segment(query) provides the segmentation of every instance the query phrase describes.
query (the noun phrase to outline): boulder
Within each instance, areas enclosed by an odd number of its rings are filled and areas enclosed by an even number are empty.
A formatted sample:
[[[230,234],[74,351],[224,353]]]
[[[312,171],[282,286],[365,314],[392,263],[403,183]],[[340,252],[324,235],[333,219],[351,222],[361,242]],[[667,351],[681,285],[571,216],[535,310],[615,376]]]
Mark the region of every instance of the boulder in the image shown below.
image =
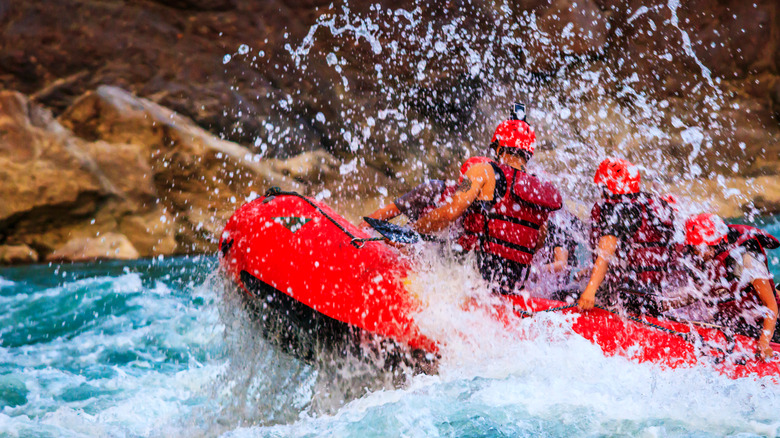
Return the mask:
[[[688,198],[702,203],[705,209],[719,214],[724,217],[733,218],[742,217],[744,213],[772,214],[780,214],[780,179],[773,175],[753,178],[719,176],[713,179],[699,179],[674,186],[669,190],[673,193],[684,194]]]
[[[166,6],[187,10],[204,11],[224,11],[232,9],[236,7],[236,0],[167,0],[163,1],[159,0],[154,0]]]
[[[118,225],[118,231],[127,236],[142,257],[147,257],[157,255],[167,255],[177,253],[177,249],[178,245],[176,240],[174,231],[169,224],[167,219],[161,220],[167,216],[161,211],[156,210],[146,214],[138,214],[125,217],[121,219]]]
[[[184,117],[168,109],[115,87],[102,86],[81,97],[58,118],[60,122],[81,137],[91,139],[97,144],[132,144],[148,168],[147,174],[153,183],[153,192],[164,214],[153,214],[144,219],[125,223],[124,228],[143,229],[137,225],[142,222],[153,228],[162,227],[171,230],[176,240],[184,243],[175,250],[180,253],[210,251],[218,238],[218,228],[238,206],[254,193],[261,193],[270,186],[278,186],[288,190],[300,190],[304,187],[284,175],[282,171],[295,173],[292,177],[300,180],[316,176],[325,163],[329,163],[327,154],[317,153],[294,159],[297,164],[287,164],[282,160],[265,160],[237,144],[216,138]],[[148,242],[134,241],[141,248],[169,248],[171,244],[152,245]],[[131,190],[137,184],[129,184],[126,189]]]
[[[23,244],[19,245],[0,245],[0,264],[5,265],[27,263],[34,263],[38,261],[38,254],[33,249],[26,245]]]
[[[571,55],[585,55],[597,52],[606,44],[608,35],[609,16],[604,13],[593,0],[578,0],[575,7],[569,0],[555,0],[542,11],[537,22],[538,28],[550,37],[550,44],[548,48],[548,55],[560,56]],[[542,53],[536,56],[544,56]]]
[[[95,237],[87,237],[73,238],[57,249],[45,258],[49,261],[71,261],[75,262],[99,260],[102,259],[114,259],[125,260],[139,258],[139,253],[126,236],[118,233],[107,233],[103,235]]]
[[[99,166],[87,150],[84,142],[75,137],[54,120],[49,112],[29,103],[26,97],[18,93],[2,91],[0,95],[0,200],[0,244],[10,236],[18,237],[27,233],[35,233],[45,228],[69,225],[95,213],[103,203],[116,194],[109,181],[97,172]]]
[[[275,171],[298,181],[320,181],[324,180],[328,177],[337,174],[341,162],[332,155],[323,150],[315,150],[317,151],[304,152],[294,157],[284,160],[279,160],[275,159],[269,160],[270,165]]]
[[[332,172],[337,162],[331,155],[321,151],[299,157],[288,163],[284,160],[262,160],[237,144],[215,138],[189,120],[167,109],[114,87],[101,87],[79,99],[56,120],[50,112],[31,102],[21,93],[0,91],[0,199],[0,244],[24,244],[35,249],[43,258],[61,260],[107,257],[149,256],[212,251],[222,225],[237,206],[273,185],[288,189],[305,189],[301,182]]]

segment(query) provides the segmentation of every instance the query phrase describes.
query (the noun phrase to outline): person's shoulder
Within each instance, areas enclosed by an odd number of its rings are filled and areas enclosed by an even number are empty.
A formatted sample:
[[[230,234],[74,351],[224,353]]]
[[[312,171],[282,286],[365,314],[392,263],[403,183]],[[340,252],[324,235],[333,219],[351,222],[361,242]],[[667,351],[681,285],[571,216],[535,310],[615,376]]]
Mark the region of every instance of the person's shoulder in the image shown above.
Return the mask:
[[[474,164],[466,171],[464,175],[470,179],[481,178],[486,177],[490,177],[494,175],[494,170],[492,165],[490,161],[486,161],[484,162],[479,162]]]
[[[476,164],[492,161],[489,157],[483,156],[474,156],[476,157],[471,157],[466,160],[461,166],[459,170],[460,177],[463,177],[470,168]]]
[[[608,223],[614,226],[621,224],[629,228],[635,225],[634,223],[640,220],[642,209],[640,205],[634,202],[630,202],[627,198],[619,200],[619,202],[607,202],[601,205],[600,220],[603,223]]]

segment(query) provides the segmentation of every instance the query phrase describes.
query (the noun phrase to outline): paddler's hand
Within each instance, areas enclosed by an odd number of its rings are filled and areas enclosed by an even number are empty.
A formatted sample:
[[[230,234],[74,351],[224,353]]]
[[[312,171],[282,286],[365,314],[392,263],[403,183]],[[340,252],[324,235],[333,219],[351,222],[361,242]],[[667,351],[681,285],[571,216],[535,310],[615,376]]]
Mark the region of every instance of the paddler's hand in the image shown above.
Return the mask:
[[[387,245],[395,248],[401,250],[405,249],[408,245],[392,241],[388,239],[384,239],[383,242]]]
[[[774,351],[769,344],[769,340],[763,337],[758,341],[757,354],[758,358],[766,362],[771,361],[774,356],[775,352]]]
[[[580,310],[588,310],[592,309],[595,305],[595,294],[590,293],[586,291],[587,292],[583,292],[578,301],[578,306]]]

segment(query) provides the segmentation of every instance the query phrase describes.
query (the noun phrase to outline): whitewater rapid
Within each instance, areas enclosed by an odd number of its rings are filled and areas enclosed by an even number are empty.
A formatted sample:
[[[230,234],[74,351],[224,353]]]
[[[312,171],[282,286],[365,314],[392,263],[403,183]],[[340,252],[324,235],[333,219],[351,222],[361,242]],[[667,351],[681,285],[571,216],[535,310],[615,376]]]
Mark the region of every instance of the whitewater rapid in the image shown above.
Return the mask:
[[[456,303],[463,290],[476,287],[466,269],[436,267],[419,280],[433,304],[427,316],[428,328],[448,336],[438,375],[412,375],[401,385],[352,359],[311,366],[279,352],[264,340],[232,290],[216,275],[217,259],[210,256],[129,262],[18,267],[0,269],[0,303],[5,311],[0,316],[0,436],[223,436],[227,437],[388,436],[776,436],[780,431],[780,387],[766,380],[730,380],[705,368],[665,370],[651,364],[635,364],[622,357],[604,358],[599,349],[567,331],[565,318],[554,313],[522,321],[520,329],[531,335],[530,340],[513,339],[477,313],[461,313],[445,303]],[[773,273],[780,274],[777,256],[772,255]],[[767,229],[778,234],[778,222]]]

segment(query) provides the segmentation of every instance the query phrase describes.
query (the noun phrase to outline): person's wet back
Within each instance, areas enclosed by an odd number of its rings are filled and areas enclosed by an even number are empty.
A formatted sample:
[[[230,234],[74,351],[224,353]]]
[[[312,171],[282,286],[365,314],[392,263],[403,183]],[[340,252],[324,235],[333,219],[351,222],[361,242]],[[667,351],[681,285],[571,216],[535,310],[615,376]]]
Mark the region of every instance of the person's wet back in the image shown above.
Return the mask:
[[[640,190],[641,179],[638,168],[626,160],[609,158],[601,162],[593,181],[603,187],[603,197],[593,207],[591,215],[591,243],[594,249],[594,266],[589,281],[578,302],[580,308],[587,310],[596,305],[596,291],[603,291],[600,303],[634,313],[647,313],[656,315],[660,313],[657,299],[660,290],[670,278],[670,271],[675,268],[671,265],[670,243],[673,235],[674,212],[667,202],[656,196]]]
[[[572,294],[579,294],[579,289],[573,275],[578,268],[577,249],[580,245],[586,244],[587,236],[584,223],[576,216],[566,209],[561,209],[550,215],[547,224],[546,238],[543,246],[535,256],[533,273],[530,278],[539,296],[561,300],[568,300]]]

